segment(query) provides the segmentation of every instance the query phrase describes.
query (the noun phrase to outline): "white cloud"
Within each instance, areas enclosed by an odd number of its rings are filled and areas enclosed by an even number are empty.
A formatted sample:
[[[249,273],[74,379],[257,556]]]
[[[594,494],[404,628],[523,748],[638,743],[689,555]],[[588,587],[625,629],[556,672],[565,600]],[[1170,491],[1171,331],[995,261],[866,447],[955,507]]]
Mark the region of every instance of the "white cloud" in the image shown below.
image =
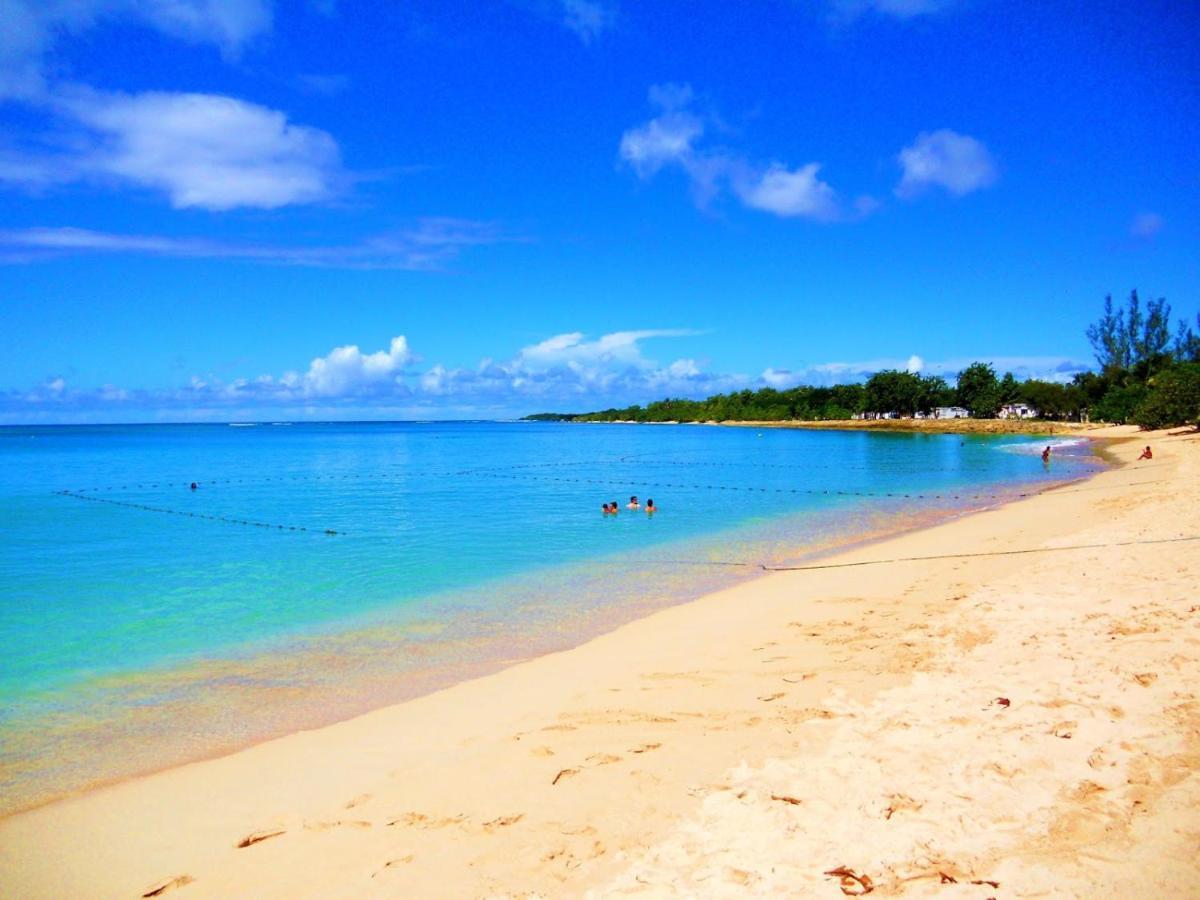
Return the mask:
[[[650,102],[661,110],[654,118],[623,133],[618,148],[619,160],[629,165],[642,180],[649,179],[667,166],[675,166],[687,173],[696,204],[703,207],[728,187],[744,206],[782,217],[802,217],[820,221],[833,221],[843,217],[840,202],[833,188],[816,176],[821,164],[814,162],[792,169],[780,163],[757,166],[737,155],[699,145],[706,133],[706,119],[690,109],[694,96],[691,87],[685,84],[665,84],[651,87],[649,94]],[[875,207],[859,204],[860,215],[868,214]]]
[[[0,30],[0,96],[31,97],[44,90],[44,57],[62,37],[81,34],[103,21],[130,22],[148,27],[173,38],[193,43],[216,45],[226,57],[236,57],[248,42],[271,29],[272,13],[270,0],[0,0],[0,20],[5,24]]]
[[[897,158],[904,174],[894,193],[901,198],[912,199],[932,187],[939,187],[958,197],[989,186],[997,180],[998,172],[996,162],[984,144],[975,138],[945,128],[932,132],[923,132],[918,135],[913,144],[901,150]]]
[[[604,31],[611,27],[615,19],[615,14],[611,8],[595,0],[562,0],[563,23],[574,32],[586,44],[594,40]]]
[[[908,360],[905,366],[905,371],[912,373],[920,373],[925,366],[924,360],[920,356],[913,354]]]
[[[653,368],[654,364],[642,356],[640,342],[651,338],[692,336],[698,333],[680,328],[615,332],[591,341],[586,340],[581,332],[568,333],[555,336],[521,350],[513,362],[517,368],[537,372],[545,371],[559,366],[576,367],[581,371],[585,368],[608,368],[615,365],[642,369]]]
[[[631,166],[640,178],[646,179],[654,175],[665,165],[673,163],[688,166],[694,155],[693,143],[704,134],[704,126],[701,120],[690,112],[670,110],[642,125],[628,130],[622,135],[619,147],[620,158]]]
[[[1163,229],[1165,222],[1162,216],[1153,212],[1139,212],[1134,218],[1130,227],[1131,236],[1144,240],[1152,239]]]
[[[949,382],[975,358],[991,363],[998,372],[1012,371],[1019,379],[1033,377],[1064,382],[1089,366],[1066,358],[985,356],[926,362],[915,356],[820,364],[792,369],[769,366],[757,377],[734,373],[709,372],[698,360],[684,357],[663,366],[645,355],[640,344],[645,341],[698,334],[681,328],[614,332],[591,340],[578,331],[557,335],[523,348],[505,362],[485,358],[474,367],[452,368],[440,363],[419,371],[419,359],[402,335],[392,339],[387,349],[364,353],[355,345],[340,346],[313,360],[305,371],[224,381],[212,376],[193,376],[187,385],[174,390],[152,391],[107,385],[94,389],[75,389],[56,375],[27,391],[0,391],[0,413],[6,421],[119,421],[135,410],[146,417],[167,420],[250,418],[283,415],[311,418],[446,416],[455,414],[508,416],[549,409],[579,411],[641,403],[667,397],[703,398],[713,394],[767,386],[783,389],[803,384],[821,386],[862,381],[881,369],[908,369],[945,377]]]
[[[746,206],[769,212],[781,217],[803,217],[825,222],[837,218],[840,212],[835,191],[831,186],[818,178],[817,173],[820,167],[819,163],[811,163],[793,170],[779,164],[773,164],[757,177],[747,180],[735,180],[733,188]]]
[[[151,92],[129,95],[78,89],[62,94],[55,106],[92,134],[92,146],[68,161],[78,177],[107,179],[164,192],[176,208],[197,207],[217,211],[241,207],[273,208],[325,200],[333,194],[341,177],[338,146],[325,131],[290,123],[284,113],[234,98],[208,94]]]
[[[421,219],[410,228],[370,238],[355,244],[294,246],[239,244],[202,239],[144,235],[115,234],[76,228],[36,228],[0,231],[0,262],[29,263],[65,255],[92,254],[122,254],[157,256],[173,258],[229,259],[272,264],[335,268],[390,269],[435,271],[457,258],[465,248],[517,240],[505,235],[492,223],[446,218]]]
[[[398,378],[415,358],[408,346],[405,335],[392,338],[388,351],[381,350],[370,354],[363,354],[355,344],[336,348],[324,357],[315,358],[303,376],[293,372],[285,374],[279,381],[285,388],[298,390],[303,397],[329,398],[375,391],[380,387],[398,383]],[[272,381],[268,380],[261,383],[269,385]]]

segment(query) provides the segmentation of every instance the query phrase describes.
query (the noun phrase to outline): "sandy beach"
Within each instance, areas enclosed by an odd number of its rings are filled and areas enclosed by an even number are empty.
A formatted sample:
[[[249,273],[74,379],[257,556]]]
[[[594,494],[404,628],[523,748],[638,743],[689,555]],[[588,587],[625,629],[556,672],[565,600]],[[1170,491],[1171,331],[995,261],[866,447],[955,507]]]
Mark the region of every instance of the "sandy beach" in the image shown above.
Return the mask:
[[[839,554],[797,571],[777,572],[637,621],[578,647],[351,720],[72,797],[0,820],[0,895],[15,897],[415,897],[704,896],[1117,897],[1200,896],[1200,599],[1200,436],[1107,429],[1087,434],[1115,439],[1109,451],[1122,464],[1079,484]],[[1146,443],[1154,445],[1154,460],[1135,461]]]

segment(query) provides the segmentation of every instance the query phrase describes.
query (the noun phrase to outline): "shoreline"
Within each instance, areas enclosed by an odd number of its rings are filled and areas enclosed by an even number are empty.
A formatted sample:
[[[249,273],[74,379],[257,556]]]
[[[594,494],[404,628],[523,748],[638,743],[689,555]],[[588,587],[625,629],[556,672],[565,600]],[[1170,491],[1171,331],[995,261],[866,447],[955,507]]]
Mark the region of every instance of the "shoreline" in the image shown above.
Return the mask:
[[[1017,419],[975,419],[971,418],[939,419],[900,418],[896,419],[849,420],[761,420],[693,421],[685,422],[673,420],[667,421],[641,422],[626,420],[567,422],[563,424],[606,425],[656,425],[763,428],[848,431],[881,431],[906,433],[1016,435],[1086,435],[1092,432],[1123,428],[1106,423],[1083,423],[1063,421]]]
[[[880,563],[859,569],[769,574],[631,622],[573,649],[525,661],[502,671],[332,726],[273,740],[225,757],[187,765],[50,804],[0,821],[0,839],[17,852],[0,861],[0,880],[27,896],[97,892],[105,896],[148,890],[157,879],[187,879],[188,897],[250,892],[260,896],[317,895],[351,883],[365,890],[438,894],[447,862],[456,867],[453,893],[580,890],[620,876],[720,794],[729,768],[828,750],[839,715],[829,704],[835,692],[861,702],[911,682],[931,648],[904,651],[905,665],[881,665],[877,650],[891,645],[880,634],[867,649],[833,635],[881,625],[863,618],[865,600],[894,625],[916,625],[1007,572],[1010,563],[998,555],[970,562]],[[1079,513],[1111,501],[1109,494],[1144,495],[1147,489],[1121,483],[1128,466],[1091,476],[1106,489],[1090,493],[1067,487],[833,554],[846,565],[867,563],[873,555],[905,556],[930,546],[964,550],[1053,542],[1080,530]],[[76,846],[84,833],[106,824],[85,857]]]
[[[718,544],[732,541],[743,550],[745,525],[713,534],[683,539],[680,554],[699,558],[693,565],[714,573],[710,577],[671,575],[672,586],[660,597],[613,599],[605,609],[580,609],[539,626],[556,635],[568,625],[579,630],[566,637],[519,636],[506,649],[477,652],[473,658],[370,673],[338,682],[335,689],[326,683],[294,683],[286,708],[261,723],[241,728],[237,736],[210,732],[207,720],[191,715],[189,705],[166,703],[158,717],[173,734],[170,741],[150,737],[165,749],[146,749],[146,741],[130,747],[131,735],[120,733],[117,745],[122,766],[109,766],[92,759],[91,777],[65,780],[60,786],[9,794],[0,806],[0,820],[182,766],[219,759],[295,733],[334,726],[383,708],[412,701],[464,682],[492,675],[510,666],[573,648],[660,610],[692,602],[714,592],[746,583],[782,566],[809,564],[983,512],[1034,494],[1065,487],[1090,477],[1094,472],[1069,476],[1049,487],[1034,480],[986,486],[953,506],[927,501],[911,513],[889,511],[879,520],[840,525],[835,531],[797,544],[792,537],[784,554],[753,555],[745,562],[704,562]],[[282,649],[219,656],[151,671],[159,694],[170,698],[194,683],[216,679],[204,706],[220,705],[245,714],[247,699],[230,687],[230,683],[295,681],[298,672],[314,666],[348,670],[376,665],[380,647],[404,654],[406,647],[387,637],[397,626],[362,619],[314,637],[294,638]],[[569,569],[628,564],[619,556],[555,566],[555,581],[563,581]],[[471,598],[487,589],[513,591],[532,576],[522,575],[470,589]],[[364,685],[386,678],[404,681],[405,690],[392,689],[384,696],[368,696]],[[325,644],[372,646],[371,654],[336,658]],[[482,631],[469,638],[461,634],[452,643],[470,642],[475,651],[500,637]],[[99,734],[120,724],[110,719],[80,725]],[[764,533],[748,539],[750,547],[765,551],[771,546]],[[187,732],[195,749],[182,750],[175,735]],[[1100,441],[1092,441],[1092,452],[1111,466]],[[718,575],[713,566],[738,566],[737,575]],[[432,650],[423,645],[406,648],[427,659]],[[805,528],[794,520],[790,526],[780,525],[785,534]],[[156,730],[153,720],[139,726],[142,733]],[[661,561],[651,558],[633,561],[653,566]],[[319,703],[335,696],[336,709]],[[406,626],[422,632],[423,619]],[[136,681],[142,673],[131,673],[123,677]],[[674,551],[674,543],[654,550]]]

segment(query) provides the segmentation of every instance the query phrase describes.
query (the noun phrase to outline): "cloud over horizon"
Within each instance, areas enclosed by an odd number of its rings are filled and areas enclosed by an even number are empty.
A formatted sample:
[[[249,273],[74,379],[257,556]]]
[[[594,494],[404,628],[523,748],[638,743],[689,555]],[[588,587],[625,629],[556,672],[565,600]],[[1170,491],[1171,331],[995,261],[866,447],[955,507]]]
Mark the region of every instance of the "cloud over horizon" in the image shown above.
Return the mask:
[[[644,354],[644,342],[700,335],[692,329],[645,329],[612,332],[592,339],[581,332],[561,333],[524,347],[507,360],[482,359],[475,367],[425,366],[404,335],[394,336],[384,350],[364,351],[350,343],[311,359],[306,369],[229,380],[197,375],[178,388],[153,390],[105,384],[96,389],[74,389],[62,375],[51,375],[29,390],[0,392],[0,414],[9,422],[68,421],[127,421],[139,414],[175,420],[209,420],[284,415],[302,418],[352,416],[487,414],[508,417],[549,410],[575,412],[645,403],[666,397],[701,399],[718,393],[766,387],[785,389],[802,384],[819,386],[862,381],[881,369],[899,369],[952,378],[975,358],[928,362],[918,355],[851,362],[828,362],[792,369],[768,365],[758,376],[708,371],[706,363],[684,356],[664,364]],[[1090,366],[1062,357],[981,357],[1001,371],[1011,371],[1018,377],[1065,381]]]

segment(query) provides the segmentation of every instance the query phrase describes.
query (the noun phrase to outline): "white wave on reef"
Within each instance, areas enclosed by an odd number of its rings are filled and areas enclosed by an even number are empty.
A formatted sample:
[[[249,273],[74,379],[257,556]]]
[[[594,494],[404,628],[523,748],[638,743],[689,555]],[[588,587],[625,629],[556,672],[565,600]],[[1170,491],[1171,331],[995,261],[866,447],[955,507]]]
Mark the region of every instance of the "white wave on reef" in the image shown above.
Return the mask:
[[[1053,452],[1086,446],[1089,442],[1084,438],[1052,438],[1045,441],[1033,441],[998,445],[997,449],[1013,453],[1029,455],[1040,455],[1048,445]]]

